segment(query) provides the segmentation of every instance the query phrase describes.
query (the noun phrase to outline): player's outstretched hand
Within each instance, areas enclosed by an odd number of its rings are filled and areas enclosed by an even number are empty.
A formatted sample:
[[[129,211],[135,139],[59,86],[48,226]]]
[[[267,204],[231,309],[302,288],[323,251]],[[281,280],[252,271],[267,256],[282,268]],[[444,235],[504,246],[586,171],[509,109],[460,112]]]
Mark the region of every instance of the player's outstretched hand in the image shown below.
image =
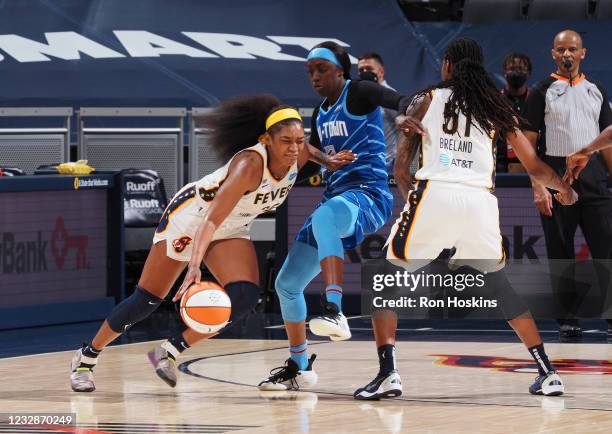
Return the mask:
[[[543,215],[548,216],[552,216],[552,211],[553,205],[552,200],[552,196],[546,187],[538,183],[534,183],[532,187],[534,195],[534,202],[539,212]]]
[[[565,190],[557,192],[554,196],[557,201],[563,205],[567,206],[572,205],[578,200],[578,196],[576,192],[567,184],[567,188]]]
[[[563,178],[564,181],[570,183],[578,179],[579,175],[589,162],[589,156],[587,152],[579,151],[570,155],[566,159],[566,172]]]
[[[326,166],[328,170],[334,171],[346,165],[351,163],[357,159],[357,155],[352,152],[353,151],[347,150],[343,150],[330,157],[329,161],[327,162]]]
[[[396,128],[401,131],[407,136],[414,133],[421,135],[426,135],[425,127],[423,125],[418,119],[412,116],[408,115],[399,115],[395,120]]]
[[[199,267],[192,267],[190,266],[185,277],[181,286],[172,300],[174,302],[180,299],[183,295],[189,288],[193,284],[199,283],[201,280],[201,272]]]

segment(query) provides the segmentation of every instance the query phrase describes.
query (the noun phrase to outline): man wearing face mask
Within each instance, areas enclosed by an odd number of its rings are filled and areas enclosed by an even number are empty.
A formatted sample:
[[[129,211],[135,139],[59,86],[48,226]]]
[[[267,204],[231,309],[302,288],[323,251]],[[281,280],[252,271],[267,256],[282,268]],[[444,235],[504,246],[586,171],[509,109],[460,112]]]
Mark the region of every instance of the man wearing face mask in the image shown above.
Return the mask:
[[[396,90],[388,84],[385,79],[385,71],[382,57],[378,53],[372,52],[368,52],[359,57],[358,62],[359,79],[377,82],[383,86],[393,90]],[[393,166],[396,154],[396,147],[398,139],[398,132],[395,126],[395,119],[399,114],[395,111],[387,108],[383,108],[383,128],[387,151],[386,153],[387,169],[390,174],[393,173]]]
[[[506,86],[499,92],[506,97],[516,113],[522,116],[523,115],[529,91],[527,81],[532,71],[532,64],[530,58],[525,54],[513,52],[507,55],[504,60],[502,65]],[[513,150],[511,145],[501,138],[497,138],[497,170],[504,172],[526,172]]]
[[[560,174],[565,173],[567,156],[583,149],[607,127],[612,123],[612,114],[605,89],[581,73],[580,66],[586,55],[581,36],[573,30],[565,30],[556,35],[553,42],[552,57],[556,65],[556,71],[533,87],[529,96],[524,117],[529,122],[524,133],[534,147],[539,134],[544,135],[545,153],[543,160]],[[532,180],[535,204],[541,215],[548,257],[551,262],[551,282],[561,304],[571,311],[558,321],[560,325],[560,336],[562,340],[581,337],[582,330],[571,312],[580,302],[573,278],[560,277],[551,260],[575,260],[574,236],[579,224],[593,259],[612,259],[612,195],[607,187],[607,178],[612,169],[612,149],[608,148],[592,155],[587,165],[573,186],[579,197],[578,201],[572,206],[560,207],[553,203],[551,193],[543,186]],[[599,287],[607,288],[610,284],[610,274],[598,270]],[[608,339],[612,339],[612,321],[608,318]]]

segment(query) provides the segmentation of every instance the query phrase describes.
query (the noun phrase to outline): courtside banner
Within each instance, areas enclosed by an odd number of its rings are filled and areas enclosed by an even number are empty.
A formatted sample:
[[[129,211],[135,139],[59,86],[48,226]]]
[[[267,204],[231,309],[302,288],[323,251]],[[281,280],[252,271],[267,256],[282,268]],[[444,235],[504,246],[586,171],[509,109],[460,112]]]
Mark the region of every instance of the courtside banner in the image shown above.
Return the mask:
[[[378,310],[393,310],[400,318],[415,319],[512,319],[530,311],[534,318],[541,319],[612,318],[612,260],[591,260],[585,261],[563,260],[549,260],[535,261],[511,260],[504,264],[494,260],[455,260],[451,250],[434,261],[412,260],[373,260],[362,263],[362,289],[361,298],[362,314],[369,315]],[[521,280],[512,282],[506,277],[511,274],[523,276]]]
[[[500,226],[503,239],[503,245],[507,258],[521,260],[540,261],[546,259],[546,248],[539,214],[533,203],[533,192],[528,186],[529,181],[527,176],[519,175],[498,175],[496,181],[497,187],[493,194],[497,197],[500,211]],[[390,191],[394,194],[393,215],[378,232],[366,236],[363,242],[353,250],[345,251],[345,267],[343,293],[348,294],[359,294],[361,290],[361,264],[369,260],[385,258],[384,247],[393,225],[403,209],[405,202],[397,188],[392,186]],[[321,200],[324,190],[318,179],[312,179],[314,184],[319,182],[319,186],[298,186],[293,188],[288,198],[287,217],[288,247],[290,247],[304,222]],[[574,241],[576,259],[582,261],[590,258],[590,252],[579,227]],[[306,293],[319,293],[325,285],[320,275],[306,287]],[[520,282],[523,278],[522,270],[508,268],[508,277],[513,284]],[[549,284],[545,276],[541,278],[542,284]],[[449,216],[448,224],[453,225],[452,216]],[[508,185],[520,185],[514,187]]]
[[[160,219],[167,205],[166,193],[162,180],[156,172],[152,170],[142,169],[127,169],[122,172],[124,187],[124,222],[127,227],[149,227],[156,226]]]
[[[0,253],[0,329],[85,321],[104,318],[110,307],[123,295],[123,221],[121,188],[118,175],[110,172],[80,176],[56,175],[18,176],[0,180]]]

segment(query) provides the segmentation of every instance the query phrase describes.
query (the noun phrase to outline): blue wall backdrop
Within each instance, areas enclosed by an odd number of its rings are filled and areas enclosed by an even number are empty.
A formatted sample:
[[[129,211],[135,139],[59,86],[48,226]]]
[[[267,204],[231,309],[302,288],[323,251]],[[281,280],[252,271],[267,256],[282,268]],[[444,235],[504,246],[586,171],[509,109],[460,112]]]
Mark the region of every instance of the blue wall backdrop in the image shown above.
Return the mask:
[[[388,82],[403,93],[411,93],[438,79],[439,61],[445,45],[456,36],[466,35],[474,37],[484,45],[489,71],[499,75],[503,57],[511,50],[523,51],[532,56],[535,67],[533,81],[542,78],[553,69],[550,51],[553,35],[567,27],[583,32],[588,52],[583,70],[612,89],[612,60],[608,41],[612,40],[611,22],[543,23],[524,22],[487,25],[465,25],[461,23],[411,23],[406,20],[394,0],[328,0],[294,1],[260,0],[256,1],[198,0],[31,0],[0,3],[0,75],[2,81],[1,106],[209,106],[228,96],[247,93],[271,92],[291,104],[311,107],[319,101],[309,85],[303,61],[310,47],[320,41],[333,38],[342,42],[354,58],[371,49],[380,52],[385,59]]]

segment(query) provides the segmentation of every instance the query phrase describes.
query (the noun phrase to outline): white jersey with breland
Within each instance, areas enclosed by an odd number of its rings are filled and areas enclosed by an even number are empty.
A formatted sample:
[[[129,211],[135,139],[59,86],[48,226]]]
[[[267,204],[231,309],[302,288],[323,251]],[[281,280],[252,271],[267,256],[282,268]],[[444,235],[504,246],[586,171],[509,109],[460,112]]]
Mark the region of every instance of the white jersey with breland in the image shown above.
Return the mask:
[[[456,249],[451,261],[461,265],[469,265],[482,271],[495,271],[504,267],[504,256],[499,221],[498,199],[490,192],[494,182],[495,155],[491,138],[473,121],[469,123],[464,113],[459,113],[454,122],[444,126],[444,108],[453,92],[449,89],[436,89],[432,94],[432,101],[422,121],[427,134],[423,136],[420,167],[415,176],[418,181],[414,189],[409,192],[404,209],[394,224],[387,242],[388,248],[387,258],[413,272],[435,258],[445,249]]]
[[[437,89],[432,92],[432,101],[422,121],[424,127],[427,134],[423,136],[421,150],[422,156],[419,168],[415,175],[416,180],[439,181],[464,184],[476,187],[492,188],[495,164],[495,150],[493,146],[493,140],[473,119],[470,123],[461,111],[456,118],[457,128],[451,119],[450,125],[444,126],[444,109],[452,94],[452,89]]]

